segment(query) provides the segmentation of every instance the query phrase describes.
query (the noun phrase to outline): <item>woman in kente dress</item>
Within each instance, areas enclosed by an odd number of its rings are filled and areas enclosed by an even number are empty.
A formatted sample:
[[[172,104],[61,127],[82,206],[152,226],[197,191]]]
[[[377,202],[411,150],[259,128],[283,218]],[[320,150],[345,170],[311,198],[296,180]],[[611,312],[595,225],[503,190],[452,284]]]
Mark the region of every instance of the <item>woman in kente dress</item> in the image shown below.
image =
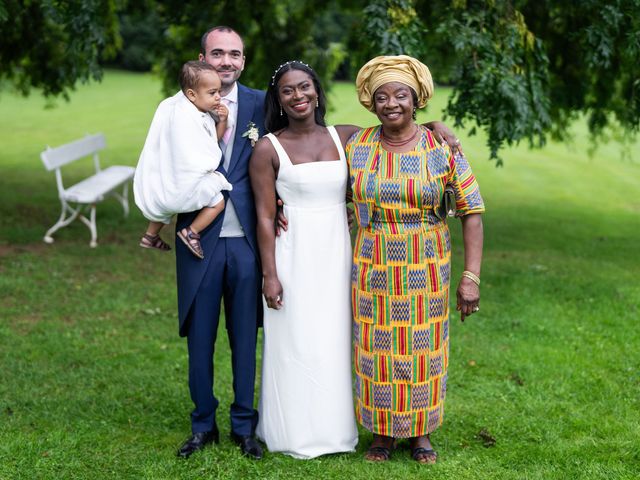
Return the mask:
[[[352,302],[354,318],[354,359],[356,375],[356,418],[363,426],[375,435],[365,458],[371,461],[387,461],[398,439],[409,438],[413,459],[421,463],[435,463],[436,455],[428,435],[442,424],[446,388],[449,346],[450,235],[446,220],[445,189],[453,192],[455,216],[461,218],[464,243],[464,271],[457,288],[457,307],[463,319],[479,310],[479,291],[483,236],[481,216],[484,206],[477,183],[466,159],[460,155],[453,155],[450,148],[437,142],[429,130],[415,123],[415,109],[424,107],[433,94],[433,83],[428,68],[416,59],[404,55],[374,58],[362,67],[356,81],[359,99],[362,105],[376,114],[382,125],[359,130],[348,141],[346,151],[350,169],[350,180],[358,224],[352,275]]]

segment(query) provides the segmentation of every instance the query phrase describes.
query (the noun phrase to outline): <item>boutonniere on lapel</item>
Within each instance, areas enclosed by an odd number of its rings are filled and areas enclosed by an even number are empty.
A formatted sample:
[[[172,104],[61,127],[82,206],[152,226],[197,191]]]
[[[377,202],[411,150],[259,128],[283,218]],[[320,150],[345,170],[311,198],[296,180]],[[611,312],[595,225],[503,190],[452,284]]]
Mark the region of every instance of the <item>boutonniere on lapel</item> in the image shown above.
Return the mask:
[[[247,126],[247,130],[242,134],[242,137],[247,137],[251,142],[251,146],[254,147],[259,138],[259,131],[257,127],[254,122],[250,122]]]

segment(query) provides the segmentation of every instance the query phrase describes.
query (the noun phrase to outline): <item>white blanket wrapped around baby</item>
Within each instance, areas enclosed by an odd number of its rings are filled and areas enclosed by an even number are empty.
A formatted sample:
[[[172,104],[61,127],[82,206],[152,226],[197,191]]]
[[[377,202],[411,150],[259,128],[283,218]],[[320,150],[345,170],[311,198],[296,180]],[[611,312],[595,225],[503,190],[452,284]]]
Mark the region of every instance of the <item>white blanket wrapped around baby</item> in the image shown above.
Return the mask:
[[[135,202],[147,219],[168,224],[173,214],[195,211],[205,206],[212,206],[223,200],[221,190],[231,190],[232,186],[220,172],[216,172],[222,157],[222,153],[219,147],[215,128],[215,123],[209,114],[200,112],[181,91],[175,95],[162,101],[158,107],[151,124],[134,176],[134,192]]]

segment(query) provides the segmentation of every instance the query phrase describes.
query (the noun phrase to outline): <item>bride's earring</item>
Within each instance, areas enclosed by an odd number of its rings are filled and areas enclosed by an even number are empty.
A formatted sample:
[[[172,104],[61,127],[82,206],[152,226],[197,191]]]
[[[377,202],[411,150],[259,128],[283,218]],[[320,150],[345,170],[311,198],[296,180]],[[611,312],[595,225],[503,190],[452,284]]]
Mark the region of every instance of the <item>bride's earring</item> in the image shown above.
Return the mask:
[[[283,110],[281,104],[280,107],[280,116],[283,116]]]
[[[320,107],[319,106],[319,99],[317,96],[316,101],[316,108]]]

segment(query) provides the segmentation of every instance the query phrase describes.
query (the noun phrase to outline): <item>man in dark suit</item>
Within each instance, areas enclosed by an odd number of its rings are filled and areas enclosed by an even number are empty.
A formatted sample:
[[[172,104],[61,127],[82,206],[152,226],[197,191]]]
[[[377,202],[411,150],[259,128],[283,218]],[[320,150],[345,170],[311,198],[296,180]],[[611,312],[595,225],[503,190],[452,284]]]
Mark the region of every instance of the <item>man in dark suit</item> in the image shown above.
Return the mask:
[[[251,137],[264,134],[264,92],[248,88],[237,82],[245,65],[244,46],[241,37],[229,27],[213,27],[203,35],[199,59],[212,65],[220,76],[222,84],[220,94],[229,111],[228,128],[220,144],[224,156],[220,170],[233,186],[233,191],[225,192],[226,208],[208,228],[201,232],[201,243],[205,257],[202,261],[194,256],[182,242],[176,242],[176,251],[179,327],[180,336],[187,336],[189,359],[189,388],[195,407],[191,414],[192,434],[179,449],[178,456],[186,458],[209,443],[219,441],[216,413],[218,402],[213,393],[213,356],[222,299],[224,299],[226,326],[232,354],[234,401],[230,408],[231,422],[231,436],[245,455],[257,459],[262,458],[262,448],[253,436],[259,415],[253,406],[256,365],[256,337],[262,307],[260,295],[262,278],[256,239],[256,214],[248,173],[248,166],[253,144]],[[177,231],[190,224],[197,212],[178,215],[176,227]]]

